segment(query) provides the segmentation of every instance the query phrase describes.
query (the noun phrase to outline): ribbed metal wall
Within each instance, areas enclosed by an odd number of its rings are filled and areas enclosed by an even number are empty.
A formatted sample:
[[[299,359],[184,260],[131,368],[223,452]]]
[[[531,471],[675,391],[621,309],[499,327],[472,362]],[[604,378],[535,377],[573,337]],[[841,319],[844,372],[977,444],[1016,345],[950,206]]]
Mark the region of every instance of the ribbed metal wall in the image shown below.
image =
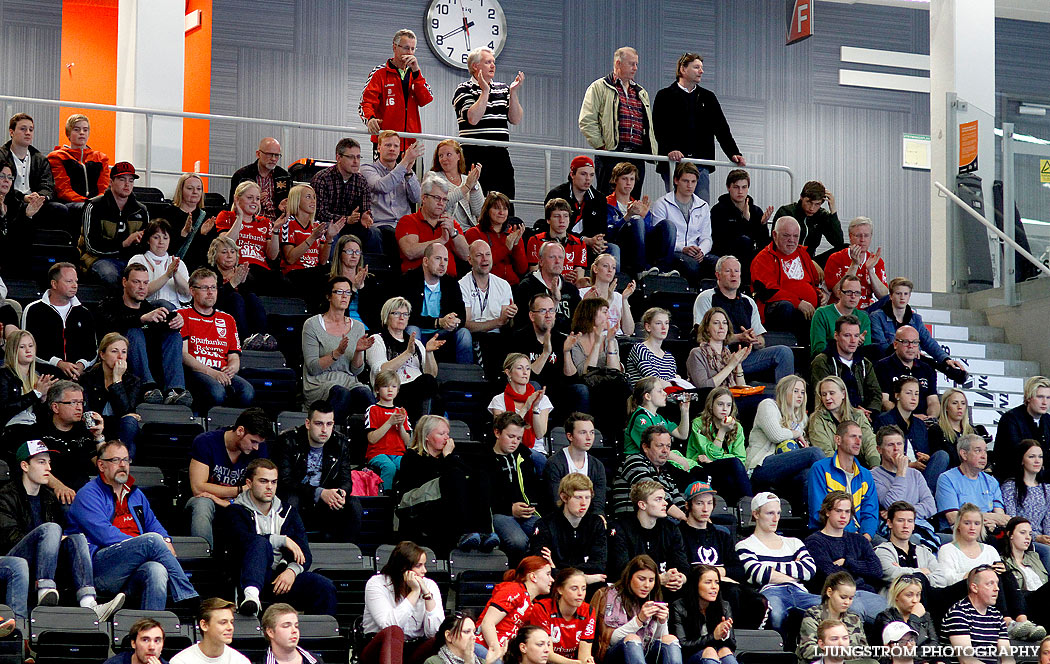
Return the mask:
[[[61,0],[0,0],[0,88],[5,94],[55,99],[59,97],[62,10]],[[34,119],[35,131],[34,144],[46,153],[63,138],[57,107],[36,106],[16,107],[4,105],[2,144],[8,140],[7,121],[10,115],[16,112],[28,112]]]

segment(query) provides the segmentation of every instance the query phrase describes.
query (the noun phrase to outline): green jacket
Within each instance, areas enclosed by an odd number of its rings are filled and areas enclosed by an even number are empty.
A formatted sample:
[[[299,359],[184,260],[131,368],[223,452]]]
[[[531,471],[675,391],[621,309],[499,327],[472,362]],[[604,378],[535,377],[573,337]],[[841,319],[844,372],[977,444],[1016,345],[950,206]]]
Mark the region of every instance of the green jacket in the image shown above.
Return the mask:
[[[860,391],[861,406],[876,414],[882,411],[881,388],[873,364],[867,359],[855,353],[853,365],[853,373]],[[823,379],[829,376],[840,376],[840,366],[831,356],[829,350],[815,355],[811,362],[810,386],[815,386]]]
[[[746,462],[744,428],[737,422],[735,439],[726,446],[717,444],[701,432],[702,422],[701,417],[696,417],[691,424],[691,430],[687,445],[686,457],[694,461],[702,454],[713,460],[734,457],[738,458],[742,464]]]
[[[811,416],[807,428],[806,436],[811,446],[817,447],[823,450],[826,456],[831,456],[836,453],[836,446],[834,440],[835,433],[838,423],[826,409],[822,408]],[[859,458],[861,464],[870,469],[880,465],[881,457],[877,449],[875,436],[870,424],[865,416],[858,410],[854,409],[855,419],[862,431],[862,446]]]
[[[836,322],[840,316],[834,304],[829,304],[816,309],[811,321],[810,340],[811,353],[815,355],[834,343],[833,338]],[[859,319],[861,330],[863,334],[863,345],[870,345],[872,338],[871,325],[868,313],[859,309],[854,309],[851,313]]]
[[[611,74],[592,82],[586,91],[581,107],[578,122],[581,132],[592,148],[603,150],[617,150],[619,137],[618,122],[619,96],[614,86]],[[643,152],[650,154],[658,154],[658,149],[653,126],[650,99],[647,91],[636,83],[638,96],[643,105],[644,121],[648,146],[642,145]]]

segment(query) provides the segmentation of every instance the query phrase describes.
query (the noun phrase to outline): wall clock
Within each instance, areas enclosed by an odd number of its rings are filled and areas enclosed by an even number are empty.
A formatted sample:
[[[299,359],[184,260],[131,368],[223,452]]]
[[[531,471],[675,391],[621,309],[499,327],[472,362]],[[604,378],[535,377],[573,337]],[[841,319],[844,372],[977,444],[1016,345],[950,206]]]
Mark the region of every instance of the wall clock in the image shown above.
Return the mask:
[[[467,70],[467,57],[470,51],[478,47],[487,47],[498,57],[505,43],[507,34],[507,22],[500,3],[496,0],[431,0],[425,16],[425,32],[428,44],[439,59],[451,66]]]

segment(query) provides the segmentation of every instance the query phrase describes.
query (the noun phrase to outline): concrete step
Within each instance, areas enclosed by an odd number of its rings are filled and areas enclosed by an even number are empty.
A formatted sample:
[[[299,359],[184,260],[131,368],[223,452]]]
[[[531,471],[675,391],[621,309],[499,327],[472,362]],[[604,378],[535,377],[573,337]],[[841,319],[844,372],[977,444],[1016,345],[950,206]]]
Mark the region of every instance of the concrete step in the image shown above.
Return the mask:
[[[980,390],[962,390],[966,394],[967,400],[969,405],[976,408],[981,407],[1006,410],[1022,404],[1024,400],[1022,394],[1017,393],[995,392]]]
[[[954,321],[953,312],[945,309],[916,308],[915,310],[922,318],[925,324],[959,324]]]
[[[930,326],[932,335],[938,342],[963,341],[983,342],[1006,343],[1005,331],[1001,328],[985,325],[971,325],[967,326],[954,324],[935,324]]]
[[[987,325],[988,321],[986,316],[983,312],[966,309],[954,309],[950,311],[952,324],[961,325]]]
[[[983,374],[970,373],[969,380],[961,388],[983,391],[1018,394],[1023,394],[1025,378],[1010,376],[991,376]]]
[[[1021,360],[999,360],[968,358],[961,358],[967,366],[969,372],[979,375],[1002,377],[1020,377],[1022,381],[1027,377],[1038,374],[1040,370],[1037,362]]]
[[[985,342],[941,341],[941,345],[952,357],[959,358],[1013,360],[1021,360],[1021,347],[1012,344]]]
[[[966,295],[955,293],[932,293],[930,302],[932,307],[952,310],[959,309],[967,308]],[[912,299],[912,306],[914,306],[914,293]]]

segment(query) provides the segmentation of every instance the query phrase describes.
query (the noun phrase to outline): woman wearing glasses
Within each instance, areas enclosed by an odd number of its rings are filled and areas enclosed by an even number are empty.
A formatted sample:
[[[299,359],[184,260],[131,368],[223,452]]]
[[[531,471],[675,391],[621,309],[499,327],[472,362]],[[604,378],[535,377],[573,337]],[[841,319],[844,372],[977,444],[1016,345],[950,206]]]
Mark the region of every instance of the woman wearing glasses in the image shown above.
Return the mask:
[[[337,422],[344,423],[349,414],[362,413],[375,402],[372,391],[357,378],[365,366],[365,353],[375,342],[373,337],[368,337],[363,323],[347,316],[346,309],[352,295],[350,279],[341,276],[331,278],[327,285],[327,310],[308,319],[302,327],[303,381],[304,402],[309,403],[323,398],[332,405]]]
[[[405,331],[411,311],[411,304],[404,298],[399,296],[387,300],[380,311],[384,326],[378,334],[372,335],[373,345],[367,350],[365,358],[369,366],[370,374],[373,378],[381,371],[395,371],[402,383],[394,403],[408,411],[411,422],[416,422],[420,416],[430,412],[432,399],[439,389],[436,378],[438,369],[434,352],[445,343],[435,335],[428,340],[425,346],[414,334],[406,335]]]
[[[344,277],[349,280],[352,293],[345,314],[353,319],[363,323],[368,327],[379,320],[372,320],[378,317],[378,304],[374,307],[370,304],[376,300],[371,296],[366,303],[364,298],[375,294],[375,289],[365,290],[367,280],[369,273],[365,259],[362,241],[356,235],[347,234],[340,237],[336,245],[330,266],[329,277]]]
[[[508,222],[510,211],[510,202],[507,196],[499,192],[490,192],[485,200],[476,226],[467,230],[465,236],[468,245],[479,239],[483,239],[490,245],[492,252],[492,273],[508,281],[514,287],[525,274],[528,268],[525,246],[522,240],[525,225],[510,226]]]

